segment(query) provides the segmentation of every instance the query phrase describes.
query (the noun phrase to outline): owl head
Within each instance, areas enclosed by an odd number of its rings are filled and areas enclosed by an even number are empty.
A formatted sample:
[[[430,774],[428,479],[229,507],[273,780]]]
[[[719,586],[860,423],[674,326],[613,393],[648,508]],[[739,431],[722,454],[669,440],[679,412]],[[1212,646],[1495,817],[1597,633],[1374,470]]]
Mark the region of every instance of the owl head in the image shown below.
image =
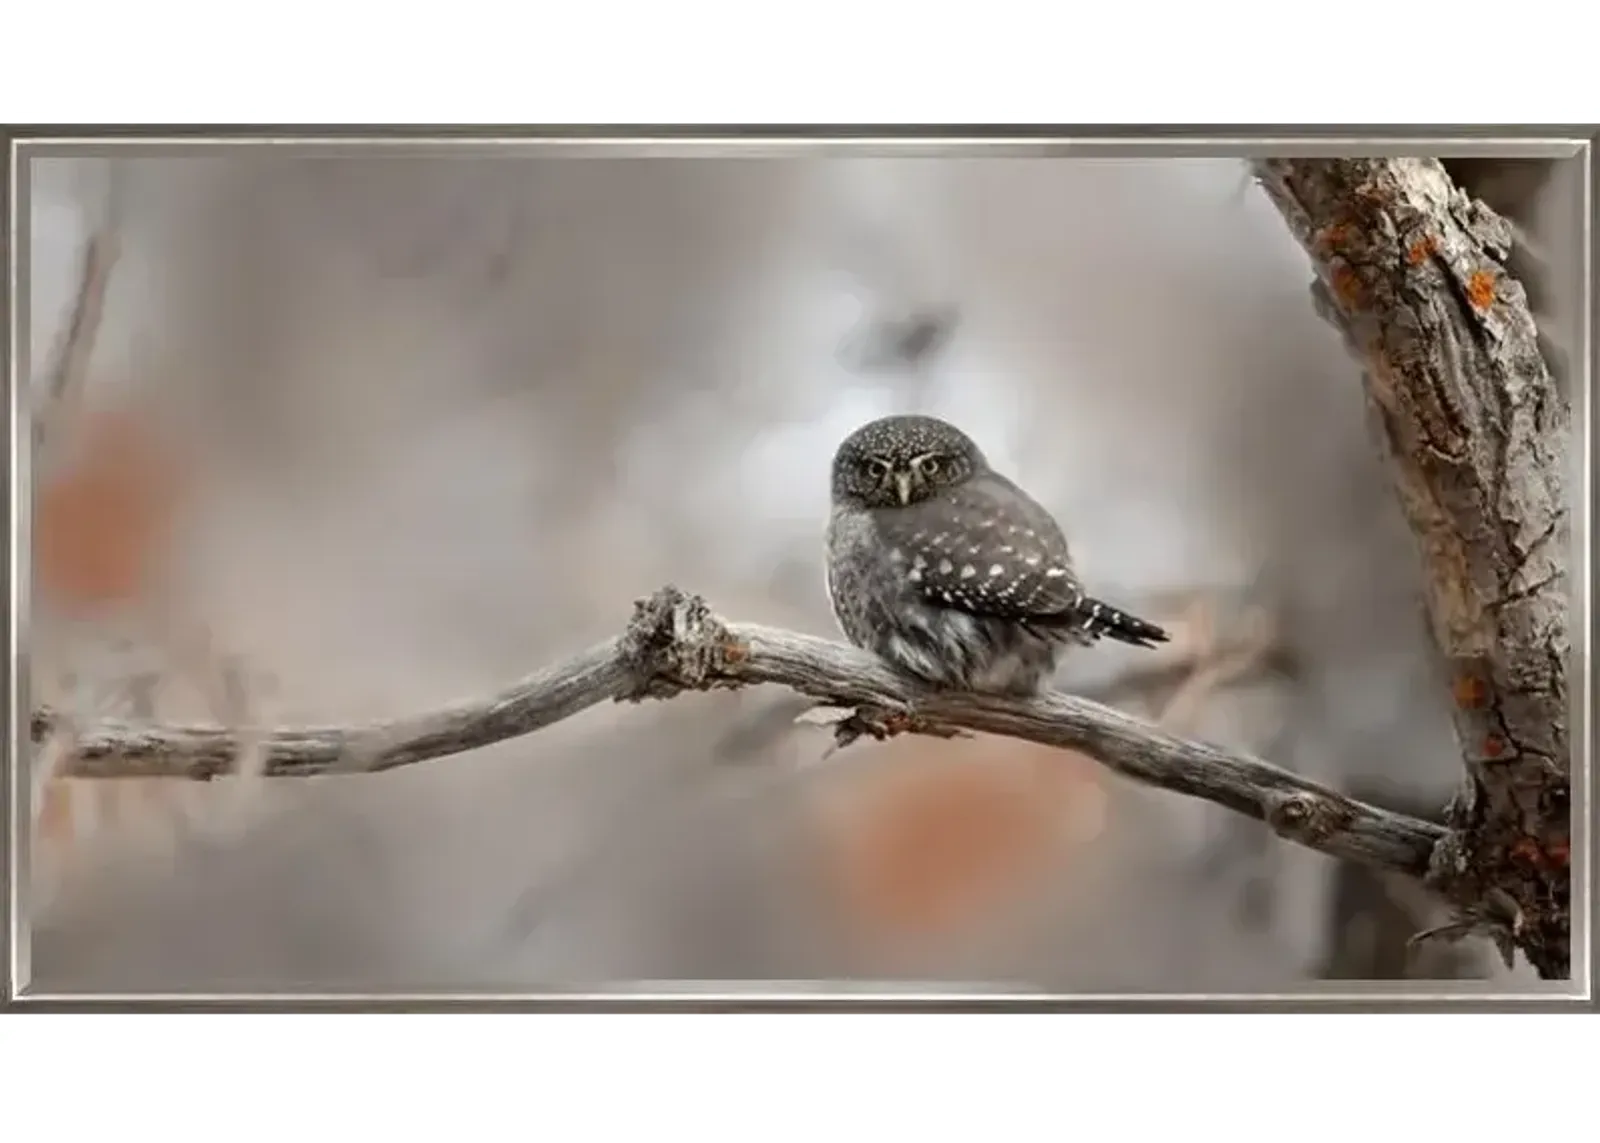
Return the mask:
[[[905,507],[927,499],[940,490],[960,483],[988,469],[986,458],[973,440],[949,423],[929,416],[902,415],[882,418],[863,425],[848,436],[836,451],[832,466],[832,495],[835,502],[874,508]]]

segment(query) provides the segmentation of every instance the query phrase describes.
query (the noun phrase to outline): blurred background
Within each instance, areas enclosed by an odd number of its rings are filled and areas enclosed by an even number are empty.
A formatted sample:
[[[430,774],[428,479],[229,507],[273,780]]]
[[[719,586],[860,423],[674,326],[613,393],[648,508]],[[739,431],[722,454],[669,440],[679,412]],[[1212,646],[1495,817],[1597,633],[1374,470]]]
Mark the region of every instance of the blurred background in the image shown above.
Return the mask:
[[[96,716],[275,724],[365,722],[484,693],[622,629],[635,599],[673,582],[735,618],[832,635],[820,561],[830,455],[847,430],[887,411],[925,410],[957,421],[1058,515],[1096,592],[1170,625],[1175,643],[1159,654],[1108,647],[1068,659],[1058,684],[1266,758],[1377,803],[1435,816],[1461,776],[1419,597],[1418,560],[1367,427],[1358,370],[1309,304],[1310,266],[1242,163],[1228,160],[816,159],[309,157],[238,149],[204,157],[32,162],[29,368],[41,429],[34,494],[33,700]],[[384,774],[208,783],[62,780],[36,764],[32,974],[38,989],[562,988],[616,981],[854,979],[1096,992],[1280,992],[1316,979],[1507,975],[1473,943],[1407,956],[1404,939],[1439,919],[1418,892],[1278,841],[1253,821],[1113,778],[1088,759],[997,738],[861,743],[836,755],[787,693],[763,690],[594,709],[529,738]],[[1578,170],[1540,163],[1473,174],[1523,226],[1525,278],[1552,331],[1576,311]],[[73,380],[58,366],[87,263],[105,283],[102,320]]]

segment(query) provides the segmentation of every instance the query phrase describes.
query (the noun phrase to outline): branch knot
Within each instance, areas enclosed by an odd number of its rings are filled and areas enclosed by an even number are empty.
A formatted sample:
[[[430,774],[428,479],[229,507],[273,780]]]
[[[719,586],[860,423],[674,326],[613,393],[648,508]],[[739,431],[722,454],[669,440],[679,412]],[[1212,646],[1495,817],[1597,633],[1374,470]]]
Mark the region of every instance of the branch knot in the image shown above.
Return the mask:
[[[687,690],[703,690],[727,684],[730,666],[744,658],[746,653],[702,598],[668,585],[649,597],[635,601],[634,613],[619,644],[619,658],[632,678],[618,700],[636,702],[648,698],[668,698]]]
[[[1287,794],[1269,793],[1264,800],[1264,817],[1267,824],[1280,835],[1290,839],[1315,846],[1348,827],[1351,817],[1350,811],[1331,799],[1306,792],[1296,792]]]

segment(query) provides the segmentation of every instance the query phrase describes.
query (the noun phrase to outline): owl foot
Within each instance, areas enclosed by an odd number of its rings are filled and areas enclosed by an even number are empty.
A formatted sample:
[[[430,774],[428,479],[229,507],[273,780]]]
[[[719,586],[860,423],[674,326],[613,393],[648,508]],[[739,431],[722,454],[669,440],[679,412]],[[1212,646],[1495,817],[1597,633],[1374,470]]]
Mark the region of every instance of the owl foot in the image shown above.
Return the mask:
[[[888,705],[867,704],[852,707],[825,705],[810,708],[795,719],[796,723],[832,727],[835,742],[823,755],[824,760],[863,737],[881,741],[906,733],[916,733],[945,738],[970,737],[970,733],[959,729],[932,728],[920,719],[914,707],[910,704]]]

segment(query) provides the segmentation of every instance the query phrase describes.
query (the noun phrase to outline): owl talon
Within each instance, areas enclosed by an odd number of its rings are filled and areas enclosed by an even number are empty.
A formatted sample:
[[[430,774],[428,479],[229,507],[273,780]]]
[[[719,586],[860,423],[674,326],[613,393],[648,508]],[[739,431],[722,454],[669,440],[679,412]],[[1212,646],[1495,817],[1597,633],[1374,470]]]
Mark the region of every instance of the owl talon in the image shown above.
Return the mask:
[[[858,705],[823,703],[810,707],[795,718],[795,723],[831,727],[842,724],[860,722],[890,733],[901,733],[911,729],[915,719],[915,712],[910,705],[895,703],[891,701],[886,703],[866,703]]]
[[[869,708],[854,711],[834,727],[834,745],[829,753],[833,753],[848,747],[865,736],[881,742],[909,728],[909,719],[902,715],[875,711]]]
[[[909,715],[893,711],[884,711],[869,707],[856,708],[825,705],[810,709],[797,718],[795,722],[831,728],[835,743],[824,753],[825,758],[864,737],[871,737],[880,742],[911,727]]]
[[[880,742],[907,733],[920,733],[946,738],[972,737],[971,733],[960,729],[931,729],[923,724],[910,705],[887,706],[865,705],[854,707],[823,705],[804,711],[795,722],[828,727],[833,729],[834,744],[823,756],[827,757],[866,736]]]

